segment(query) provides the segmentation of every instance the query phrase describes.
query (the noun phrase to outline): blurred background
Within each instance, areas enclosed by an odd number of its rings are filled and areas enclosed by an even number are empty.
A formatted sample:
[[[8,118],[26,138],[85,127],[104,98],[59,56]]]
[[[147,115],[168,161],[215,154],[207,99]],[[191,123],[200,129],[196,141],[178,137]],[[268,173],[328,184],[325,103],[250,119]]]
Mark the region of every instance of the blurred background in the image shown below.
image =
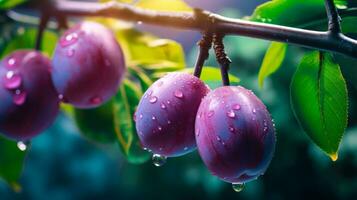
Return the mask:
[[[342,141],[338,160],[334,163],[313,144],[298,125],[290,108],[289,87],[291,78],[305,50],[297,47],[289,47],[287,56],[280,70],[275,74],[266,80],[264,88],[259,90],[257,78],[258,71],[269,42],[242,37],[225,37],[226,50],[233,61],[230,71],[241,79],[241,85],[254,91],[263,101],[271,112],[276,124],[277,132],[277,143],[276,152],[270,166],[264,176],[255,181],[248,183],[243,191],[239,193],[234,192],[231,185],[221,181],[210,174],[198,156],[197,151],[182,157],[169,159],[163,167],[157,168],[150,161],[141,165],[130,164],[122,157],[116,144],[110,145],[95,144],[82,137],[73,121],[63,114],[58,117],[55,124],[44,133],[32,140],[31,147],[25,161],[24,170],[20,180],[22,191],[18,193],[13,191],[6,183],[0,180],[0,200],[15,199],[58,200],[87,199],[248,199],[337,199],[357,199],[357,86],[348,82],[350,100],[349,111],[349,127]],[[257,0],[185,0],[192,6],[202,8],[230,17],[241,17],[251,14],[255,7],[265,1]],[[174,39],[183,45],[186,53],[186,61],[188,66],[193,66],[198,49],[195,45],[200,36],[197,32],[172,30],[144,25],[140,25],[140,29],[152,32],[162,37]],[[217,65],[212,55],[207,64],[212,67]],[[350,66],[352,62],[346,62],[345,69],[357,66]],[[357,78],[357,74],[346,74],[346,76]]]

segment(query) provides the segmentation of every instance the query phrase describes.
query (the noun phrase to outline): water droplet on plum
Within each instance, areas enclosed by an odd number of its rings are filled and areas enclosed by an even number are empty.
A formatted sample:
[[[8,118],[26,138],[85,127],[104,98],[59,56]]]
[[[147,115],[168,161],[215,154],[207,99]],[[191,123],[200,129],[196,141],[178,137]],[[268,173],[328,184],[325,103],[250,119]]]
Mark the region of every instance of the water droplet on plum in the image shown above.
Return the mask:
[[[16,105],[20,105],[19,106],[24,104],[26,100],[27,95],[26,92],[24,92],[20,90],[16,90],[14,95],[13,97],[13,101]]]
[[[22,79],[20,75],[18,74],[16,74],[12,71],[8,71],[6,75],[6,77],[4,81],[4,84],[5,88],[10,89],[15,89],[19,88],[22,82]]]
[[[174,96],[181,99],[182,97],[183,99],[183,95],[184,96],[182,91],[181,90],[177,90],[174,92]]]
[[[231,110],[227,112],[227,116],[230,118],[235,118],[235,114],[233,110]]]
[[[245,186],[245,184],[243,183],[232,183],[232,187],[235,192],[239,192],[243,191],[243,190]]]
[[[149,102],[152,104],[156,103],[158,99],[156,96],[152,96],[149,98]]]

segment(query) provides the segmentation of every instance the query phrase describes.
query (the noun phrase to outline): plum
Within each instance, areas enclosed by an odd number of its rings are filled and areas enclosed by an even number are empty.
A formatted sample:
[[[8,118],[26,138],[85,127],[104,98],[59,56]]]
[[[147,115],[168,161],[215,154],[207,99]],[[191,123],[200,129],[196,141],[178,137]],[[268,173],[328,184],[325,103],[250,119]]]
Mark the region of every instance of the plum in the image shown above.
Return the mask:
[[[97,107],[110,99],[117,91],[119,85],[124,75],[126,69],[125,67],[124,56],[121,49],[112,32],[101,24],[90,22],[83,22],[66,31],[59,41],[56,48],[53,59],[53,67],[52,78],[55,86],[60,96],[64,101],[73,105],[79,108],[90,108]]]
[[[255,179],[265,172],[272,158],[275,148],[275,130],[273,122],[270,115],[265,106],[251,91],[239,86],[225,86],[216,89],[208,94],[202,101],[197,114],[195,127],[197,147],[200,155],[205,164],[213,175],[217,176],[223,180],[230,183],[241,184]],[[241,189],[241,185],[237,185],[238,188]]]
[[[57,115],[59,110],[59,104],[58,95],[53,85],[51,78],[51,63],[49,59],[37,51],[20,50],[13,53],[4,58],[0,64],[0,132],[11,139],[20,140],[28,140],[40,133],[49,126],[53,122]]]
[[[174,157],[183,155],[193,151],[196,147],[194,132],[195,118],[197,111],[202,99],[210,90],[201,80],[190,74],[174,72],[176,73],[170,73],[155,82],[145,93],[139,103],[136,113],[136,127],[142,146],[155,154],[155,161],[159,155],[169,157]]]

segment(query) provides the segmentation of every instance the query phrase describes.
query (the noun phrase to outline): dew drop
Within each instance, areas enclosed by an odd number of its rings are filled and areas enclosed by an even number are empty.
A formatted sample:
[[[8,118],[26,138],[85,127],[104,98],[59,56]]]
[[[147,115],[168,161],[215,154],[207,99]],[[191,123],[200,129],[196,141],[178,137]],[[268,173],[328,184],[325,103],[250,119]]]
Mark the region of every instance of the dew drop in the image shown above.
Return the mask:
[[[133,117],[134,122],[136,122],[136,121],[137,117],[136,119],[137,116],[135,111]]]
[[[7,64],[8,68],[12,68],[15,67],[16,62],[15,58],[10,58],[9,60],[8,58]]]
[[[184,151],[187,151],[188,149],[188,147],[184,147]]]
[[[78,40],[78,36],[77,33],[69,33],[71,34],[67,34],[64,38],[61,38],[60,43],[61,46],[64,47],[68,46],[69,45],[73,44]]]
[[[26,142],[21,141],[20,140],[17,144],[18,149],[21,151],[26,151],[27,147],[27,146]]]
[[[241,108],[239,104],[235,104],[234,106],[233,104],[233,110],[240,110],[240,108]]]
[[[19,88],[22,82],[22,79],[20,75],[18,74],[16,74],[12,71],[8,71],[6,75],[6,77],[4,81],[5,88],[8,89],[15,89]]]
[[[137,21],[138,26],[139,25],[142,25],[143,22],[141,21]]]
[[[143,117],[142,113],[141,115],[140,113],[139,118],[142,119]]]
[[[158,87],[161,87],[163,85],[163,81],[159,81],[157,84]]]
[[[229,127],[229,131],[233,133],[234,133],[235,130],[234,127],[230,126],[232,127]]]
[[[171,104],[172,103],[168,100],[167,99],[167,104]]]
[[[268,127],[266,125],[263,129],[263,130],[265,134],[268,130]]]
[[[229,118],[235,118],[235,114],[233,110],[231,110],[226,113]]]
[[[152,161],[154,165],[154,166],[159,167],[163,166],[166,162],[166,157],[162,156],[158,154],[154,154],[152,157]]]
[[[181,99],[182,97],[183,99],[183,95],[184,96],[182,91],[181,90],[177,90],[174,92],[174,96]]]
[[[208,112],[208,117],[212,117],[214,115],[214,111],[212,110]]]
[[[255,114],[256,114],[256,109],[252,109],[252,113]]]
[[[152,120],[156,120],[156,117],[154,116],[152,116]]]
[[[221,140],[220,136],[218,136],[216,137],[217,141],[221,142]]]
[[[244,189],[245,185],[244,183],[232,183],[232,187],[235,192],[240,192]]]
[[[24,92],[20,90],[16,90],[14,95],[13,98],[13,102],[17,105],[23,105],[25,103],[27,95],[26,92]]]
[[[162,129],[162,127],[160,126],[158,126],[158,130],[161,131]]]
[[[101,101],[103,101],[101,97],[95,96],[97,97],[94,97],[90,99],[90,103],[94,105],[98,105],[99,104],[103,102]]]
[[[200,131],[197,127],[196,132],[196,136],[199,137],[200,133]]]
[[[149,102],[152,104],[156,103],[158,99],[156,96],[152,96],[149,98]]]
[[[73,49],[69,49],[67,52],[67,56],[70,57],[74,56],[75,52],[75,50]]]
[[[161,103],[161,107],[162,109],[166,109],[166,105],[163,103]]]
[[[166,122],[169,124],[171,124],[171,121],[169,120]]]

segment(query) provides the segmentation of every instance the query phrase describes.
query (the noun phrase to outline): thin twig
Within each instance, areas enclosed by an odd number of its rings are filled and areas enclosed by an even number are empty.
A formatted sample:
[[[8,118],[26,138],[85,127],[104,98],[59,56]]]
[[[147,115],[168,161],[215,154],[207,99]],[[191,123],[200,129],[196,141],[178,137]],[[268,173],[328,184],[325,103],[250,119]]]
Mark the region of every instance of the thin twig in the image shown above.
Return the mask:
[[[38,30],[36,38],[35,49],[37,50],[41,50],[41,46],[43,34],[46,28],[50,18],[50,16],[47,12],[43,12],[41,15],[40,23],[38,27]]]

